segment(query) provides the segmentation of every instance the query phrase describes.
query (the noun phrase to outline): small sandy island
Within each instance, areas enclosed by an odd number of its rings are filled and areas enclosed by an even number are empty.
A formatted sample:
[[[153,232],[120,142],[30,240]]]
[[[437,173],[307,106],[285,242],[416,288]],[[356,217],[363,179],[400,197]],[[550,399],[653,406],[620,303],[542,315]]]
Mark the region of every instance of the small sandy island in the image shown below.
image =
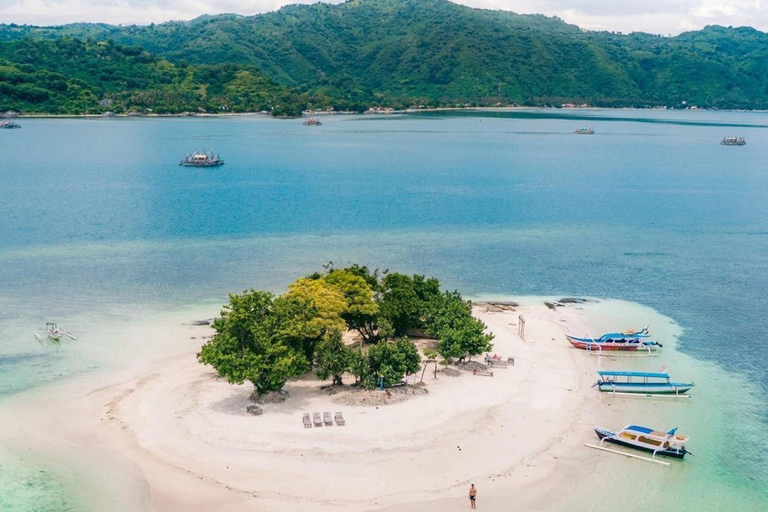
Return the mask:
[[[493,352],[503,359],[514,358],[514,366],[493,368],[493,377],[441,365],[436,379],[430,364],[421,387],[378,393],[379,400],[364,400],[350,389],[330,389],[310,374],[287,383],[288,400],[280,404],[264,404],[260,417],[246,413],[252,385],[232,386],[194,359],[204,337],[212,335],[210,326],[182,325],[157,335],[175,338],[176,356],[134,367],[89,388],[84,385],[64,404],[18,410],[19,440],[35,438],[28,424],[57,425],[57,437],[80,450],[87,449],[91,458],[109,460],[116,474],[130,474],[141,509],[165,511],[298,511],[321,510],[355,511],[376,510],[422,511],[467,510],[467,491],[471,482],[478,487],[478,507],[491,510],[547,508],[558,502],[589,468],[591,454],[582,446],[601,399],[591,389],[597,360],[569,346],[563,334],[594,332],[579,304],[547,305],[540,299],[523,306],[477,303],[472,310],[495,336]],[[347,424],[305,428],[301,416],[318,412],[342,413]],[[525,339],[518,335],[519,316],[525,317]]]
[[[403,398],[394,392],[386,405],[351,405],[349,391],[332,393],[310,375],[290,381],[285,388],[290,396],[284,403],[263,405],[264,415],[254,417],[246,412],[251,385],[230,386],[210,368],[198,364],[191,353],[162,363],[152,372],[130,382],[99,391],[99,397],[112,396],[103,406],[108,421],[97,433],[103,441],[120,448],[121,454],[141,468],[158,510],[369,510],[410,504],[414,510],[461,510],[467,507],[464,497],[470,483],[476,483],[487,505],[493,496],[525,495],[527,501],[547,500],[546,490],[567,484],[550,478],[558,466],[573,464],[572,471],[579,472],[579,465],[568,460],[572,452],[581,452],[582,437],[568,435],[576,424],[589,425],[596,394],[589,393],[594,362],[565,343],[563,332],[588,330],[576,308],[561,307],[556,315],[542,302],[522,308],[477,304],[472,311],[495,335],[494,352],[503,358],[514,357],[514,366],[493,369],[493,377],[450,368],[435,375],[431,366],[423,378],[427,392]],[[301,420],[304,413],[342,412],[347,425],[305,428]],[[525,341],[518,334],[519,315],[526,319]],[[198,338],[211,334],[208,327],[194,327]],[[568,472],[560,472],[557,478],[567,479]]]

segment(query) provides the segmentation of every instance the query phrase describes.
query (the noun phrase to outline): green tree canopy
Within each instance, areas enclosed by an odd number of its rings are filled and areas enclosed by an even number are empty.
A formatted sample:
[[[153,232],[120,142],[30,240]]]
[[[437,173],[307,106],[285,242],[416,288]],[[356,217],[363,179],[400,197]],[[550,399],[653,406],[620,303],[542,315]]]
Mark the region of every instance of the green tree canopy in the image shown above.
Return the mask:
[[[241,384],[246,380],[250,381],[259,393],[280,390],[289,378],[300,375],[309,370],[312,350],[318,339],[316,331],[310,324],[316,313],[316,309],[311,303],[288,297],[275,298],[271,292],[249,290],[240,295],[230,295],[230,303],[224,307],[219,318],[213,322],[215,333],[205,344],[197,355],[199,361],[212,366],[230,383]]]
[[[400,382],[404,376],[415,373],[421,368],[421,358],[415,345],[406,337],[402,337],[393,342],[383,342],[371,347],[368,353],[368,370],[375,384],[379,378],[383,378],[386,387]],[[370,387],[370,378],[367,383]]]
[[[315,374],[319,380],[326,380],[331,377],[334,385],[339,385],[343,384],[342,378],[343,374],[352,370],[353,356],[353,351],[344,344],[341,333],[335,330],[317,345],[315,356]]]
[[[478,355],[491,350],[493,335],[485,333],[485,324],[471,315],[471,302],[463,300],[458,292],[446,292],[433,298],[429,305],[425,323],[425,331],[438,338],[438,351],[445,359]]]

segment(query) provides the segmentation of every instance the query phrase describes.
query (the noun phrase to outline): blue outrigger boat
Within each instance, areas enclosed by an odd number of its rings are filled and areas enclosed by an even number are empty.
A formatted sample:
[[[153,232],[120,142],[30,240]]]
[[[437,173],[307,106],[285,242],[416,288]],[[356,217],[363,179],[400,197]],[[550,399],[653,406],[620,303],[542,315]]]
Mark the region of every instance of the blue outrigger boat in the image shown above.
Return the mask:
[[[650,396],[659,395],[679,396],[683,395],[693,387],[694,383],[688,383],[672,382],[669,374],[665,373],[635,372],[623,371],[598,371],[599,379],[595,384],[601,392],[610,392],[622,394],[642,394]]]
[[[684,447],[689,438],[676,433],[677,427],[665,432],[657,431],[653,429],[636,425],[629,425],[617,433],[600,427],[594,427],[595,432],[600,440],[600,446],[588,445],[589,447],[596,448],[629,456],[633,455],[604,448],[602,443],[607,442],[652,453],[652,458],[634,457],[653,462],[661,462],[654,459],[657,454],[675,458],[683,459],[686,454],[691,453]]]

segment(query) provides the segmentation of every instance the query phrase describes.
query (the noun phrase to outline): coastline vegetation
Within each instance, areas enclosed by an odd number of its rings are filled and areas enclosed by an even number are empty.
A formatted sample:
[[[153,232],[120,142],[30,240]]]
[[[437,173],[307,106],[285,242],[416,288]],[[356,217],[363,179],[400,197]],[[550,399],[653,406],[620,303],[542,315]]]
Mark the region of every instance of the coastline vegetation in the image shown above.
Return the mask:
[[[34,113],[80,114],[105,112],[269,112],[277,116],[294,116],[306,109],[362,112],[371,107],[404,108],[585,105],[607,107],[638,107],[768,109],[768,34],[753,29],[712,26],[670,37],[640,33],[627,34],[584,31],[557,18],[469,8],[442,0],[350,0],[342,4],[288,5],[277,11],[255,16],[221,15],[143,26],[118,26],[82,23],[55,27],[0,25],[0,109]]]
[[[355,376],[355,385],[369,389],[397,384],[407,375],[416,373],[421,367],[422,359],[416,346],[409,338],[409,333],[438,339],[438,349],[425,355],[433,361],[438,352],[444,359],[477,355],[491,350],[493,335],[484,333],[485,325],[471,315],[471,303],[464,300],[458,292],[441,291],[439,280],[425,276],[373,271],[355,264],[345,268],[336,268],[330,263],[324,270],[294,281],[283,295],[275,296],[272,292],[251,290],[230,295],[230,301],[213,323],[214,335],[203,346],[197,356],[201,363],[212,366],[233,385],[251,381],[258,394],[281,390],[288,380],[314,369],[316,377],[341,386],[344,374]],[[357,339],[352,345],[344,342],[344,333],[354,333]]]

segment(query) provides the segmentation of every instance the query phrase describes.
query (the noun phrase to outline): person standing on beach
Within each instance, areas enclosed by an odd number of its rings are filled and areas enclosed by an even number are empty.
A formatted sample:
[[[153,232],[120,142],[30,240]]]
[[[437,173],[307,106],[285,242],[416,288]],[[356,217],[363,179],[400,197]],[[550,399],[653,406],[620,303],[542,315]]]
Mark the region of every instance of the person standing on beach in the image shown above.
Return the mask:
[[[477,489],[476,489],[474,484],[471,484],[471,486],[469,490],[469,497],[472,510],[476,508],[476,501]]]

